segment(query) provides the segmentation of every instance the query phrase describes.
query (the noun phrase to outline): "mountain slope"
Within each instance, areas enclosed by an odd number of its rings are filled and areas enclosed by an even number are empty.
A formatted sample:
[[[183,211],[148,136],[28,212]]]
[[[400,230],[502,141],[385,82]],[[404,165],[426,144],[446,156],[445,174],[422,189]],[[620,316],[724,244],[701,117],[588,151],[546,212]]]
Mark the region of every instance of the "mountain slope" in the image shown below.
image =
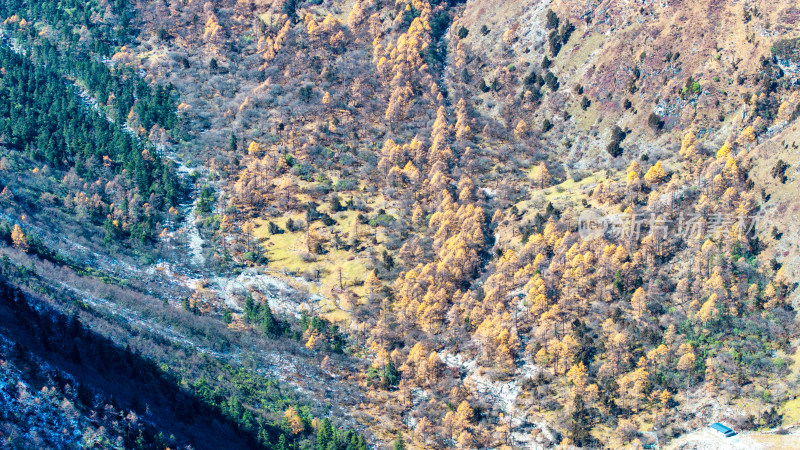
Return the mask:
[[[470,1],[224,1],[94,3],[81,16],[44,13],[33,7],[8,10],[7,31],[33,60],[89,86],[94,78],[71,67],[81,57],[101,61],[116,89],[86,86],[93,105],[144,146],[107,167],[116,184],[90,184],[91,163],[50,161],[38,154],[39,144],[17,149],[4,177],[37,167],[51,196],[79,199],[96,192],[95,229],[87,225],[87,246],[114,261],[87,273],[102,278],[123,259],[134,268],[113,273],[119,280],[166,302],[164,309],[187,321],[197,316],[207,334],[181,335],[189,345],[244,337],[279,347],[253,359],[255,373],[273,373],[325,407],[315,411],[337,424],[362,430],[377,447],[400,438],[411,448],[569,446],[620,447],[658,435],[662,443],[715,420],[754,430],[778,427],[797,393],[796,264],[797,233],[792,230],[799,95],[797,7],[790,2]],[[289,404],[246,412],[232,406],[238,391],[205,376],[193,377],[195,390],[257,433],[261,445],[289,438],[343,447],[363,445]],[[19,233],[52,235],[41,219],[28,221],[20,204],[35,204],[40,193],[25,176],[3,184],[16,192],[6,204],[9,252],[24,253]],[[50,202],[67,218],[83,214],[80,201]],[[160,179],[144,180],[141,160],[166,166]],[[68,248],[53,262],[80,268],[84,259]],[[216,353],[234,370],[240,363],[224,345]],[[599,219],[600,233],[586,233],[587,219]],[[265,366],[275,354],[288,372]],[[31,245],[35,257],[48,258],[44,245]],[[112,296],[107,307],[126,302]]]

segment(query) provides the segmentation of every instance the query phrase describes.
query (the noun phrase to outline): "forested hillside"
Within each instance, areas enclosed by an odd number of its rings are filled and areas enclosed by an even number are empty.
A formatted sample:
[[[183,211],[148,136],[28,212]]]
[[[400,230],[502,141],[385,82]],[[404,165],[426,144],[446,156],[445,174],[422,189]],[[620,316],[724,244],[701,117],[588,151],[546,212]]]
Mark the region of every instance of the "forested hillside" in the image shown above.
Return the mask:
[[[15,1],[0,2],[3,44],[0,50],[0,196],[5,279],[110,342],[110,349],[149,368],[141,378],[193,403],[172,424],[155,403],[142,411],[138,399],[120,400],[142,420],[108,435],[125,445],[207,447],[205,422],[184,422],[185,415],[200,415],[240,440],[217,445],[289,449],[618,447],[693,441],[693,433],[719,420],[754,439],[768,435],[790,447],[799,440],[797,299],[798,251],[796,177],[800,108],[800,11],[790,2],[653,2],[361,0],[296,1]],[[85,413],[98,409],[56,382],[55,390]],[[84,362],[79,335],[64,335],[64,344]],[[81,381],[81,368],[76,361],[58,369]],[[2,416],[16,435],[26,434],[15,415]],[[21,334],[7,326],[3,335],[11,349]],[[25,361],[5,350],[11,368]]]

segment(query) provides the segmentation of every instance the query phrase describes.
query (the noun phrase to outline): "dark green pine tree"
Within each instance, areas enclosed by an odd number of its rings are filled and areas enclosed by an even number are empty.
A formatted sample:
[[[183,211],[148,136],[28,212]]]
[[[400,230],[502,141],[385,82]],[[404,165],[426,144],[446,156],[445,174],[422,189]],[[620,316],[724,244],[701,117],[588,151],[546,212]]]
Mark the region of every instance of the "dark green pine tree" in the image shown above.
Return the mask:
[[[274,335],[279,334],[280,330],[279,324],[272,314],[271,309],[267,303],[261,306],[261,316],[260,320],[262,329],[264,333],[270,335]]]
[[[289,447],[287,443],[286,436],[282,433],[278,439],[278,443],[274,446],[275,450],[289,450]]]
[[[238,150],[238,140],[235,134],[231,133],[229,140],[229,150],[234,153]]]
[[[393,444],[393,450],[405,450],[405,445],[402,438],[402,435],[398,435],[396,439]]]
[[[244,314],[243,318],[246,323],[252,323],[256,318],[257,312],[257,307],[251,294],[248,292],[246,296],[244,308]]]
[[[383,379],[384,384],[387,388],[395,386],[399,383],[400,379],[400,373],[397,369],[392,359],[388,357],[388,361],[384,368]]]
[[[330,419],[326,418],[321,421],[321,422],[317,432],[316,439],[316,450],[327,450],[330,443],[334,443],[335,447],[333,428]]]
[[[351,438],[347,446],[346,450],[367,450],[366,442],[364,438],[361,434],[354,434]]]

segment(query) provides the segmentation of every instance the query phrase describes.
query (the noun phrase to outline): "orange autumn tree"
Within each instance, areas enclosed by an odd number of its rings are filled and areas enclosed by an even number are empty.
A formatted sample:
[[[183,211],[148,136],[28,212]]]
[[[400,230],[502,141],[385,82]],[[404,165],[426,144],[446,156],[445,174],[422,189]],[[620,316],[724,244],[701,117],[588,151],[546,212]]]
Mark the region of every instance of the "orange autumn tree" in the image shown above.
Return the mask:
[[[23,252],[27,252],[29,248],[28,246],[27,239],[24,233],[19,225],[16,223],[12,231],[11,236],[14,248]]]

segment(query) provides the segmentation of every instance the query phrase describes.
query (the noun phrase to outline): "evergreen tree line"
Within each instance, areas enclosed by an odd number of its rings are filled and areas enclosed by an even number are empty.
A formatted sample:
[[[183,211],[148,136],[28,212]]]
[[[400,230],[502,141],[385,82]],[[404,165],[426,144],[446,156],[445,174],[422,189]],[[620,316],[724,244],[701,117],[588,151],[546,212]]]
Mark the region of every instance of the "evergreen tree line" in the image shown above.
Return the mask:
[[[4,18],[15,16],[28,22],[38,21],[45,22],[57,32],[59,38],[70,44],[77,44],[81,36],[79,31],[83,29],[87,30],[96,38],[92,40],[92,50],[104,55],[110,54],[112,48],[123,45],[133,30],[128,26],[133,16],[133,9],[128,7],[128,0],[110,0],[111,10],[116,20],[93,21],[92,16],[106,17],[106,9],[96,0],[5,0],[0,3],[0,15]],[[35,33],[34,26],[30,26],[31,33]]]
[[[246,323],[259,325],[262,331],[266,334],[272,336],[277,336],[289,331],[289,325],[274,316],[268,303],[256,303],[250,293],[248,293],[245,302],[243,313],[243,318]]]
[[[46,66],[36,65],[5,47],[0,47],[0,65],[5,74],[0,83],[0,137],[5,144],[27,153],[31,158],[64,170],[74,167],[79,176],[95,180],[102,164],[117,174],[123,174],[140,196],[146,199],[155,194],[167,208],[178,203],[179,185],[173,166],[167,163],[151,148],[107,121],[104,117],[81,104],[81,100],[60,75]],[[136,237],[145,242],[152,237],[159,220],[158,214],[137,214],[139,221],[127,231],[128,237]]]
[[[326,418],[321,421],[316,436],[316,450],[365,450],[367,447],[363,436],[350,430],[342,430],[334,427],[330,419]]]
[[[135,111],[139,123],[146,131],[156,124],[167,130],[173,130],[177,127],[176,102],[177,93],[172,85],[165,86],[157,85],[153,89],[131,69],[124,66],[116,67],[106,59],[111,53],[121,43],[104,28],[94,30],[93,44],[89,50],[83,44],[73,40],[71,34],[62,35],[61,41],[56,44],[48,39],[40,37],[33,26],[27,25],[23,28],[18,20],[8,26],[16,25],[14,37],[25,43],[24,47],[30,50],[29,55],[35,63],[55,68],[62,74],[78,80],[98,102],[111,108],[111,115],[117,124],[123,124],[128,118],[129,112]],[[72,27],[82,27],[81,21],[73,16]],[[45,16],[44,21],[52,26]]]

